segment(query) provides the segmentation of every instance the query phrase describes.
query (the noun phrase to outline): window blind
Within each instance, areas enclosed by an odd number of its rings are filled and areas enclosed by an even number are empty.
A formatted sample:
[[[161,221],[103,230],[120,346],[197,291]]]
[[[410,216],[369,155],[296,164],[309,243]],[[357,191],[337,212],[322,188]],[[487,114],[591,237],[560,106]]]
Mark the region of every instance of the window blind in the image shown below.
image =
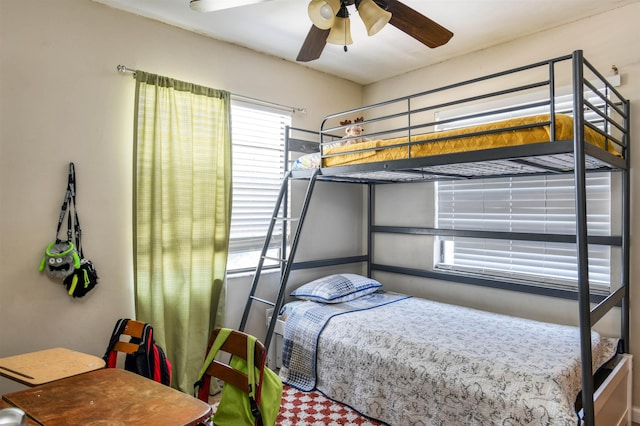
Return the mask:
[[[437,182],[437,219],[439,228],[506,232],[562,234],[575,235],[576,229],[574,186],[573,175],[553,175],[442,182]],[[531,281],[562,287],[575,287],[577,282],[577,263],[575,243],[550,243],[550,242],[451,237],[440,237],[438,241],[440,252],[440,257],[437,268]],[[589,235],[610,236],[611,204],[610,193],[611,177],[607,172],[587,175],[587,215]],[[610,284],[610,248],[606,246],[589,246],[589,278],[593,287],[608,289]]]
[[[229,250],[230,258],[228,269],[233,270],[257,266],[259,253],[262,248],[282,181],[284,168],[284,150],[285,128],[291,124],[291,112],[256,104],[234,100],[231,107],[232,119],[232,171],[233,185],[232,214]],[[272,240],[274,247],[279,244],[282,233],[282,223],[276,223]]]
[[[493,179],[441,182],[436,183],[437,209],[437,223],[439,228],[527,233],[576,234],[574,175],[566,175],[513,177]],[[436,268],[495,277],[522,280],[554,287],[577,288],[577,257],[575,244],[538,241],[505,240],[455,237],[437,237],[436,248],[440,255],[436,262]],[[435,115],[444,122],[435,126],[438,131],[528,115],[549,113],[548,106],[534,105],[541,100],[548,99],[545,91],[441,111]],[[588,174],[586,179],[588,227],[589,235],[610,236],[611,212],[611,177],[609,173]],[[611,249],[607,246],[589,245],[589,277],[592,288],[609,291],[611,278],[610,266]],[[569,93],[555,96],[556,113],[572,114],[573,100]],[[600,126],[605,124],[594,111],[585,111],[585,118]],[[589,90],[585,90],[585,99],[596,105],[601,104],[598,97]],[[523,109],[502,111],[503,106],[522,105]],[[498,111],[490,116],[478,116],[478,111]],[[562,88],[556,92],[568,92],[568,88]]]

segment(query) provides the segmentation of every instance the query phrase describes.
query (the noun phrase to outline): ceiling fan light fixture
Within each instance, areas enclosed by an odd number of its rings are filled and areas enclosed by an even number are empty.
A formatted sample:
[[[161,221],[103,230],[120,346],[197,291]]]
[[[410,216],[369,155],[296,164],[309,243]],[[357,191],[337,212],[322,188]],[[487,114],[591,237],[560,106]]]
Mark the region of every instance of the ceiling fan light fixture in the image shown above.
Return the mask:
[[[378,32],[390,21],[392,14],[386,10],[383,9],[372,0],[361,0],[356,2],[356,6],[361,19],[364,23],[367,30],[367,33],[370,37]]]
[[[351,37],[350,26],[350,20],[348,17],[344,18],[339,16],[337,16],[327,38],[327,43],[335,44],[340,45],[350,45],[354,42]]]
[[[341,6],[340,0],[311,0],[308,6],[308,14],[313,24],[320,29],[328,29],[333,26],[336,16],[340,10]]]

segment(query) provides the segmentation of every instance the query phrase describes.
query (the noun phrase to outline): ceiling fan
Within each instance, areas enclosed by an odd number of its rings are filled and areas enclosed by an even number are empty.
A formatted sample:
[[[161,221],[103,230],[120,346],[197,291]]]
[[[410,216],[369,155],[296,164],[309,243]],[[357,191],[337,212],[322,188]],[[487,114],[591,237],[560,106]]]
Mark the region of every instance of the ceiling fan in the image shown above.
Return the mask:
[[[369,36],[374,35],[388,23],[394,26],[428,47],[433,48],[446,44],[452,37],[453,33],[437,23],[397,0],[310,0],[308,7],[308,14],[312,22],[312,26],[305,39],[296,59],[301,62],[308,62],[319,58],[327,43],[341,44],[347,52],[347,45],[352,44],[348,7],[354,5],[365,25]],[[271,0],[190,0],[191,9],[202,12],[207,12],[258,3]]]

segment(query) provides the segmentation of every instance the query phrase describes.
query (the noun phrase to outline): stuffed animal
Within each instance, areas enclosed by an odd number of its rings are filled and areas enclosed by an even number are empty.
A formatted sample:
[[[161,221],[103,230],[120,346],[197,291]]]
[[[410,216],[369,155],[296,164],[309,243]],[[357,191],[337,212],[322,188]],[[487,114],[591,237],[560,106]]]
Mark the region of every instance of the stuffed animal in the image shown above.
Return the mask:
[[[351,138],[340,143],[340,145],[348,145],[368,141],[369,139],[361,137],[363,133],[364,129],[359,123],[364,121],[364,117],[357,117],[353,122],[350,120],[341,121],[340,125],[344,126],[353,123],[353,125],[345,128],[345,138]]]
[[[68,241],[64,242],[58,241],[54,241],[46,248],[44,257],[43,257],[39,267],[40,272],[44,271],[49,277],[62,281],[73,273],[75,269],[80,268],[80,259],[72,242]]]

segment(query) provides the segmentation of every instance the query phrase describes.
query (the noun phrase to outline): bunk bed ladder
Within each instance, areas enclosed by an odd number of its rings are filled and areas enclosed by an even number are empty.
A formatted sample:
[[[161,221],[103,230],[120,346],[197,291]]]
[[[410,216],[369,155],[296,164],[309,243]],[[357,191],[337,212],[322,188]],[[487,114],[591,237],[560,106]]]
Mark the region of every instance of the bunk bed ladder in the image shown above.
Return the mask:
[[[264,341],[264,346],[268,351],[277,320],[277,313],[282,306],[284,300],[286,287],[306,214],[320,169],[315,169],[310,177],[299,217],[296,219],[286,216],[286,206],[287,194],[291,177],[291,171],[287,172],[284,177],[269,226],[258,264],[254,276],[243,314],[239,329],[244,332],[254,302],[259,302],[273,308],[273,312]],[[256,296],[265,259],[275,260],[280,263],[281,276],[278,293],[275,301],[267,300]],[[275,259],[267,256],[267,252],[271,244],[275,224],[279,221],[294,221],[298,222],[288,251],[286,245],[285,237],[283,237],[283,245],[281,253],[281,258]],[[278,215],[285,203],[283,216]],[[287,231],[282,231],[285,236]]]

